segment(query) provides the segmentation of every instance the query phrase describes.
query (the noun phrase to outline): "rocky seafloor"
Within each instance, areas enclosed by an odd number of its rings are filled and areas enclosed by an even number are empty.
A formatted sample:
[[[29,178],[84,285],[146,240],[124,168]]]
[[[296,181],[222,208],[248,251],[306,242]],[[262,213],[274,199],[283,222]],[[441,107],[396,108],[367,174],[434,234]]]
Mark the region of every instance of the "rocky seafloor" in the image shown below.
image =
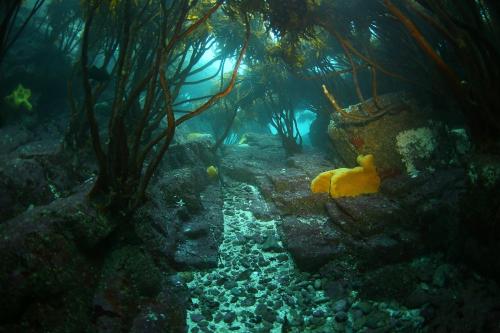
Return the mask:
[[[0,208],[2,219],[0,226],[0,332],[79,332],[135,332],[500,332],[500,314],[499,265],[495,255],[495,191],[472,187],[467,183],[466,170],[456,167],[420,173],[416,178],[397,174],[383,179],[380,193],[352,198],[333,199],[310,192],[309,183],[318,173],[338,165],[323,152],[313,150],[287,157],[276,137],[261,135],[250,136],[247,144],[226,146],[220,156],[215,156],[205,141],[173,144],[165,162],[152,183],[148,203],[127,220],[105,218],[88,205],[85,196],[92,181],[91,162],[72,169],[58,151],[58,141],[23,130],[1,131],[2,147],[0,169]],[[212,179],[205,174],[208,165],[218,165],[220,178]]]
[[[220,247],[220,260],[217,268],[204,272],[197,272],[187,276],[192,294],[193,305],[188,313],[188,324],[191,332],[281,332],[284,326],[289,328],[290,332],[333,332],[358,331],[365,329],[375,329],[391,331],[415,331],[422,328],[425,320],[419,309],[409,309],[394,302],[390,303],[361,300],[355,290],[347,290],[345,296],[333,299],[327,295],[325,289],[327,281],[320,274],[303,272],[296,268],[293,260],[281,244],[276,224],[283,223],[278,216],[264,220],[255,218],[251,210],[253,203],[264,201],[258,190],[251,185],[240,183],[225,187],[224,214],[224,240]],[[321,223],[327,223],[326,218]]]

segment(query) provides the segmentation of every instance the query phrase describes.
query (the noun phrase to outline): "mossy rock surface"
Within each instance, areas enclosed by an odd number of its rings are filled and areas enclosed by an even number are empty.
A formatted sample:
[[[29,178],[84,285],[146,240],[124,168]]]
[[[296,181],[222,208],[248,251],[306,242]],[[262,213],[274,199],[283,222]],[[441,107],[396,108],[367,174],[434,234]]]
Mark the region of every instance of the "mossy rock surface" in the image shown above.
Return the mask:
[[[386,174],[405,173],[405,167],[397,150],[396,145],[396,136],[402,131],[427,125],[429,120],[429,111],[418,106],[414,100],[403,94],[392,94],[387,96],[383,101],[387,107],[394,107],[393,111],[389,112],[378,118],[367,122],[338,122],[331,121],[328,129],[328,133],[335,149],[340,158],[346,163],[346,167],[352,167],[356,166],[356,157],[359,155],[374,154],[376,167],[382,175]],[[358,106],[363,109],[363,103]],[[366,102],[367,105],[372,102]]]
[[[30,331],[35,327],[44,332],[76,332],[87,326],[91,319],[92,311],[91,304],[99,270],[99,264],[89,256],[91,249],[82,245],[86,242],[96,245],[111,229],[104,226],[105,220],[100,223],[92,223],[94,214],[85,202],[83,194],[77,194],[67,198],[56,200],[52,204],[32,209],[0,225],[0,300],[0,331],[5,328],[9,331]],[[85,227],[73,228],[81,222]]]
[[[124,331],[128,329],[132,326],[133,320],[140,312],[143,305],[149,304],[160,293],[163,283],[163,277],[161,271],[158,269],[149,253],[139,246],[131,245],[127,245],[113,250],[107,257],[102,267],[101,276],[94,298],[95,320],[95,324],[98,330],[105,330],[110,328],[114,331]]]

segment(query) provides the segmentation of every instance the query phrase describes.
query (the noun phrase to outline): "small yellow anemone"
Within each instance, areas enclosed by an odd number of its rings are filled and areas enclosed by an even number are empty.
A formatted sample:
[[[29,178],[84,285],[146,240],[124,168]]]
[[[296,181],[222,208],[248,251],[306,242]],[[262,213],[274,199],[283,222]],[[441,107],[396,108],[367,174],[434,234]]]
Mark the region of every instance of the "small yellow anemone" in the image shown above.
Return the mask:
[[[208,167],[206,171],[207,171],[208,176],[211,178],[216,178],[218,175],[218,169],[214,166],[212,165]]]

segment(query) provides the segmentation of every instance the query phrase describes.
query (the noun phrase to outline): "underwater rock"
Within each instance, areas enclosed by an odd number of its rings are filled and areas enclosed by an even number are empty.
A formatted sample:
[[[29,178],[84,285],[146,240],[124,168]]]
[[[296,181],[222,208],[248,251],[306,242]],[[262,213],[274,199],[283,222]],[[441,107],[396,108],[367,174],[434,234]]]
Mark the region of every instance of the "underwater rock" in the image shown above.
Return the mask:
[[[482,154],[473,156],[469,169],[467,173],[468,185],[464,200],[465,204],[460,206],[462,221],[462,227],[464,228],[465,242],[462,255],[468,264],[479,270],[484,274],[493,278],[500,284],[500,260],[498,260],[498,253],[500,253],[500,197],[499,193],[500,183],[500,157],[497,155],[488,155]]]
[[[9,153],[13,151],[17,148],[31,140],[33,137],[33,133],[24,127],[22,126],[9,126],[0,128],[0,155]]]
[[[282,252],[283,248],[279,244],[277,236],[273,233],[268,233],[264,242],[261,246],[262,246],[262,250],[266,252]]]
[[[451,280],[455,277],[454,267],[448,264],[443,264],[438,267],[434,273],[432,283],[436,286],[441,288],[445,286]]]
[[[236,314],[232,311],[230,311],[225,314],[224,315],[223,320],[224,322],[229,324],[233,322],[236,318]]]
[[[422,173],[419,177],[413,178],[405,176],[394,177],[382,183],[381,191],[390,199],[396,201],[405,212],[411,212],[413,218],[418,218],[418,223],[421,227],[421,241],[429,248],[438,248],[453,255],[458,255],[454,253],[461,247],[460,242],[463,237],[459,235],[462,229],[461,206],[471,210],[472,205],[467,204],[466,197],[467,190],[465,173],[463,169],[449,169],[447,170],[439,170],[433,173]]]
[[[203,237],[207,235],[209,231],[209,226],[205,223],[197,223],[199,224],[190,223],[183,228],[183,234],[189,239],[195,239]]]
[[[261,182],[261,189],[264,197],[272,202],[279,211],[283,214],[316,215],[324,212],[324,205],[328,196],[319,196],[312,193],[309,188],[310,179],[307,174],[300,170],[291,169],[286,172],[270,172],[266,181]]]
[[[134,317],[131,325],[130,332],[138,333],[161,332],[182,332],[186,331],[185,322],[186,314],[186,310],[188,306],[189,298],[188,292],[185,286],[176,284],[172,281],[162,282],[162,289],[152,301],[140,301],[139,313]],[[101,322],[108,322],[106,329],[111,321],[115,319],[114,329],[119,329],[121,325],[113,314],[108,312],[105,314],[108,318],[100,318]]]
[[[113,330],[126,330],[129,324],[127,321],[137,315],[138,308],[145,299],[157,297],[162,287],[164,280],[164,276],[155,264],[153,259],[149,253],[136,246],[122,246],[110,253],[104,262],[99,283],[94,297],[93,308],[94,312],[93,314],[97,330],[103,331],[107,330],[111,326]]]
[[[65,155],[59,153],[60,142],[49,139],[50,140],[34,141],[21,146],[9,154],[4,156],[5,160],[0,163],[0,223],[30,208],[40,205],[45,205],[56,199],[81,191],[82,185],[81,180],[88,177],[88,168],[91,163],[80,163],[78,170],[72,170]]]
[[[430,291],[427,314],[432,309],[432,313],[428,314],[426,325],[432,331],[452,331],[457,332],[461,331],[472,332],[498,332],[499,327],[500,309],[500,300],[498,297],[498,286],[490,281],[476,278],[472,276],[470,271],[463,271],[459,274],[455,275],[449,286],[445,288],[440,288]]]
[[[275,311],[261,303],[259,303],[256,308],[255,311],[256,315],[261,317],[266,321],[271,324],[275,322],[277,318],[277,315]]]
[[[49,203],[54,197],[46,177],[44,168],[36,161],[32,159],[25,159],[15,158],[0,166],[0,197],[0,215],[2,216],[0,223],[4,220],[22,211],[30,206],[45,204]]]
[[[381,175],[398,173],[407,171],[396,146],[396,137],[403,131],[419,127],[426,127],[432,116],[432,110],[419,106],[413,96],[403,93],[395,93],[380,96],[379,105],[383,108],[390,110],[382,116],[366,122],[345,120],[340,118],[331,121],[328,130],[329,135],[335,150],[348,168],[356,165],[356,157],[360,155],[371,154],[375,156],[378,170]],[[374,109],[374,105],[372,99],[363,103],[350,106],[347,111],[357,114],[370,114],[366,109]],[[375,114],[379,111],[375,109],[371,113]]]
[[[85,198],[90,186],[83,186],[77,194],[65,198],[57,199],[48,205],[35,207],[1,225],[0,254],[0,296],[2,300],[0,307],[0,332],[4,323],[13,321],[24,327],[8,326],[11,331],[23,331],[32,326],[45,331],[76,332],[94,322],[100,331],[117,330],[128,330],[132,327],[134,332],[144,332],[159,328],[163,331],[168,327],[173,332],[184,332],[187,294],[182,292],[182,286],[165,280],[168,257],[158,250],[167,251],[173,242],[168,229],[162,224],[157,224],[160,219],[155,213],[161,213],[161,220],[165,219],[164,212],[151,210],[149,216],[140,210],[132,221],[118,221],[121,227],[118,233],[114,222],[96,213],[88,204]],[[134,244],[143,241],[142,245],[120,246],[120,240],[133,233]],[[165,290],[170,284],[175,290]],[[48,317],[58,319],[47,321]],[[157,218],[149,220],[153,215]],[[114,232],[115,237],[109,237]]]
[[[180,269],[203,269],[212,268],[217,266],[217,248],[210,247],[205,245],[200,241],[185,240],[177,246],[173,259],[176,265]],[[208,254],[204,253],[208,252]]]
[[[205,190],[200,193],[200,197],[202,210],[192,215],[190,221],[184,224],[185,228],[191,228],[191,230],[198,230],[195,237],[184,234],[178,236],[176,248],[173,257],[175,265],[183,269],[205,268],[216,267],[219,253],[219,246],[222,239],[223,222],[222,205],[222,195],[220,186],[216,185],[210,185]]]
[[[322,217],[319,216],[315,218],[311,217],[299,219],[292,217],[288,217],[278,224],[278,227],[284,247],[291,255],[299,269],[306,271],[313,271],[317,270],[323,265],[337,257],[345,254],[346,250],[345,243],[351,242],[344,239],[345,235],[337,231]]]
[[[278,226],[283,243],[300,269],[308,271],[318,270],[324,265],[331,261],[338,262],[345,260],[356,262],[357,269],[371,269],[396,262],[406,260],[415,256],[423,250],[420,237],[419,225],[412,223],[412,219],[393,201],[380,194],[362,196],[354,198],[339,198],[327,203],[326,207],[331,219],[326,221],[324,217],[312,217],[286,218]]]
[[[360,295],[364,298],[376,300],[383,300],[388,301],[394,299],[403,300],[407,298],[417,286],[418,280],[415,274],[415,270],[405,262],[399,264],[389,265],[385,265],[377,269],[371,270],[358,277],[358,282]]]
[[[278,214],[276,208],[268,203],[260,196],[253,198],[249,209],[252,213],[254,217],[260,220],[266,221],[270,221],[274,215]],[[261,235],[256,235],[255,238],[256,242],[260,241]]]
[[[168,158],[165,159],[166,169],[168,170],[186,167],[186,166],[195,167],[202,167],[205,171],[205,178],[206,176],[206,168],[211,165],[216,165],[216,159],[210,144],[206,141],[200,140],[202,141],[192,141],[180,144],[180,143],[171,145],[168,151]]]
[[[170,264],[182,269],[208,268],[216,266],[217,262],[219,244],[222,238],[223,219],[222,210],[222,192],[219,184],[207,182],[205,168],[197,167],[187,167],[178,169],[169,170],[158,173],[156,180],[149,189],[149,201],[136,212],[134,225],[137,233],[150,252],[161,254],[156,260],[168,260]]]
[[[337,322],[342,323],[347,321],[348,317],[347,313],[342,311],[338,312],[337,312],[334,317]]]
[[[170,171],[160,176],[158,180],[158,186],[163,195],[165,202],[171,207],[181,208],[185,206],[190,214],[195,214],[199,212],[203,209],[201,202],[200,193],[208,184],[207,178],[205,170],[199,167],[183,167],[185,168],[175,169]]]
[[[185,142],[202,142],[206,144],[211,146],[215,144],[215,140],[213,135],[211,133],[191,132],[185,136]]]
[[[12,331],[23,331],[30,327],[45,331],[78,331],[90,322],[90,315],[89,311],[93,289],[97,280],[97,268],[90,255],[100,241],[109,235],[114,227],[105,220],[97,218],[95,212],[86,204],[84,192],[66,198],[56,200],[49,205],[34,208],[1,225],[0,254],[0,299],[0,323],[13,322],[24,323],[24,328],[18,327]],[[48,321],[47,317],[56,319]]]
[[[235,180],[256,185],[258,184],[258,180],[266,177],[269,171],[283,169],[282,163],[286,158],[285,153],[281,146],[281,142],[277,136],[256,134],[247,134],[248,143],[243,145],[230,145],[224,146],[223,152],[224,154],[220,169],[221,173]]]
[[[319,195],[313,194],[310,190],[310,181],[316,176],[316,172],[320,172],[327,168],[331,168],[331,162],[325,160],[323,155],[313,151],[306,154],[298,154],[288,158],[286,161],[288,168],[271,170],[265,180],[261,180],[259,186],[265,198],[273,203],[276,208],[283,214],[297,214],[301,216],[314,215],[325,213],[324,205],[328,200],[328,196]]]
[[[348,249],[350,256],[356,260],[358,268],[364,269],[377,267],[391,263],[406,260],[414,256],[422,251],[419,229],[418,224],[412,223],[413,219],[409,216],[394,202],[379,194],[349,198],[339,198],[327,204],[327,210],[334,225],[348,235],[349,242],[344,244]]]
[[[409,220],[405,213],[397,203],[379,194],[372,194],[351,198],[337,198],[332,201],[329,201],[326,205],[327,210],[333,222],[339,226],[345,231],[354,236],[368,236],[380,233],[389,228]]]
[[[324,204],[326,197],[312,195],[309,189],[309,183],[316,173],[331,167],[331,163],[327,162],[322,155],[316,152],[310,152],[310,154],[300,154],[287,158],[277,138],[269,135],[257,135],[250,137],[249,145],[232,145],[224,148],[225,155],[221,166],[222,174],[234,180],[249,183],[257,186],[262,192],[267,202],[267,208],[264,212],[264,215],[280,213],[307,215],[314,215],[324,212]]]

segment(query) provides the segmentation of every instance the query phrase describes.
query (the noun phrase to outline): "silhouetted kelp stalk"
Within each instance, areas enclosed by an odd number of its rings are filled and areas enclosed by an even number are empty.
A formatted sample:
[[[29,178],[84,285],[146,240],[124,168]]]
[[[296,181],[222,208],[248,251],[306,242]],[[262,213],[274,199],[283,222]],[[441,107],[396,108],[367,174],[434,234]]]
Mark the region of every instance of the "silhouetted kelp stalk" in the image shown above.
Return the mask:
[[[275,36],[279,38],[277,52],[289,66],[298,78],[318,79],[318,93],[324,85],[340,104],[353,104],[353,97],[362,102],[371,93],[373,107],[363,119],[352,119],[349,114],[341,117],[350,121],[368,121],[380,115],[383,110],[380,105],[379,91],[401,89],[412,85],[411,90],[433,98],[441,96],[436,112],[446,109],[462,109],[476,147],[483,151],[500,152],[500,120],[498,92],[500,88],[500,48],[498,42],[500,38],[500,2],[495,0],[399,0],[369,1],[314,1],[290,0],[285,7],[280,0],[264,0],[252,7],[266,18]],[[316,57],[306,53],[303,49],[315,51]],[[325,42],[312,45],[319,40]],[[316,98],[317,104],[324,103]]]
[[[500,50],[498,44],[500,33],[498,18],[499,5],[497,1],[480,1],[468,0],[454,1],[436,0],[428,1],[402,0],[407,12],[389,0],[383,0],[389,11],[405,28],[419,47],[431,60],[442,75],[450,90],[459,102],[470,126],[473,137],[479,149],[499,151],[500,147],[496,141],[500,139],[500,101],[497,94],[500,89]],[[431,43],[417,24],[412,14],[416,15],[441,35],[453,48],[461,68],[458,70],[447,63]]]
[[[265,99],[265,103],[269,106],[272,111],[270,121],[271,126],[276,130],[282,142],[283,147],[289,156],[301,151],[302,147],[302,137],[299,131],[297,121],[295,115],[295,107],[288,95],[286,94],[277,94],[277,96],[273,96],[273,94],[268,94]]]
[[[340,115],[342,120],[346,122],[368,122],[379,118],[389,112],[393,111],[393,108],[382,108],[380,104],[378,90],[377,71],[378,71],[389,77],[414,84],[416,84],[402,75],[387,69],[372,58],[362,53],[349,42],[346,38],[342,36],[328,20],[320,20],[320,25],[331,35],[335,38],[340,45],[349,63],[350,67],[342,71],[338,72],[334,70],[330,75],[338,75],[348,73],[352,74],[352,79],[357,98],[360,103],[365,103],[365,98],[360,87],[358,76],[358,69],[367,68],[370,72],[371,77],[370,81],[371,85],[371,98],[370,100],[374,107],[375,111],[368,107],[364,113],[359,112],[357,113],[345,111],[340,105],[331,92],[327,88],[326,84],[322,84],[321,88],[324,95],[334,110]],[[354,56],[356,56],[359,60],[355,61]],[[362,63],[358,64],[360,60]],[[323,76],[323,79],[327,77]]]
[[[172,2],[168,8],[164,1],[157,2],[155,7],[150,1],[146,1],[141,7],[129,1],[119,2],[113,10],[119,24],[118,45],[118,59],[112,71],[116,81],[109,122],[108,143],[103,145],[100,129],[95,113],[96,101],[102,91],[102,85],[98,83],[93,87],[93,82],[89,74],[89,54],[91,31],[95,19],[109,9],[104,1],[94,1],[88,4],[82,40],[81,65],[84,89],[84,108],[98,165],[98,175],[89,197],[102,208],[124,211],[134,210],[143,202],[147,186],[169,147],[174,135],[176,127],[188,120],[201,114],[215,103],[229,94],[235,85],[237,74],[247,48],[250,34],[250,26],[245,16],[246,35],[229,82],[226,87],[222,89],[197,108],[175,119],[173,107],[173,102],[178,95],[187,78],[204,53],[213,45],[213,38],[201,27],[224,2],[219,1],[209,8],[204,15],[188,26],[184,27],[194,3],[187,0]],[[151,39],[155,40],[155,47],[142,54],[144,43]],[[161,122],[166,117],[166,128],[161,128]],[[147,28],[156,29],[151,32]]]
[[[7,52],[17,40],[32,18],[39,10],[45,2],[45,0],[37,0],[31,5],[30,10],[27,16],[21,18],[22,22],[18,22],[19,12],[23,2],[22,0],[1,0],[0,3],[0,66]]]

